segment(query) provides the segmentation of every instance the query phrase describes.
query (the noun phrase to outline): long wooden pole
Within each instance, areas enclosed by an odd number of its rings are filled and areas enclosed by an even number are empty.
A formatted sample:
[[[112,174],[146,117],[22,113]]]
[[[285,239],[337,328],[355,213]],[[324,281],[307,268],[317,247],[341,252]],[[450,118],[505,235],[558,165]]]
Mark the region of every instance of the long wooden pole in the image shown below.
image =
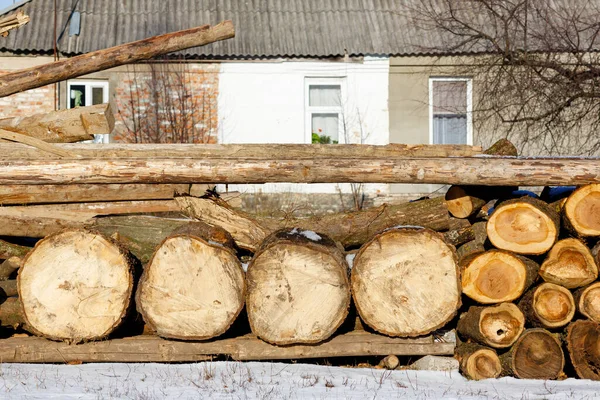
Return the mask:
[[[5,74],[0,76],[0,97],[70,79],[86,74],[144,60],[161,55],[207,44],[233,37],[235,32],[232,22],[228,20],[212,27],[208,25],[166,34],[93,52],[51,63]]]
[[[600,182],[600,163],[599,159],[473,157],[459,158],[387,157],[375,158],[367,159],[360,158],[330,159],[238,159],[234,158],[172,159],[160,158],[148,159],[22,160],[0,160],[0,184],[147,183],[260,183],[269,182],[332,183],[344,182],[357,183],[415,183],[485,185],[526,185],[533,186],[556,185],[579,185]]]

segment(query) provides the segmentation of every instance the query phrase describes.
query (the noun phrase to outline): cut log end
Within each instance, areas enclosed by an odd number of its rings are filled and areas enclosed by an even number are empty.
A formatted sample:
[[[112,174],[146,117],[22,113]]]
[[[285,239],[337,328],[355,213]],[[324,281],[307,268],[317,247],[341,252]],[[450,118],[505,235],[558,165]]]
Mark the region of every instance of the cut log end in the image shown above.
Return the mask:
[[[487,201],[482,198],[471,195],[468,190],[461,186],[454,185],[446,192],[445,198],[448,210],[455,218],[467,218],[479,210]]]
[[[564,367],[564,355],[559,340],[551,333],[543,329],[531,329],[524,332],[509,352],[501,356],[501,360],[503,365],[503,375],[511,375],[523,379],[555,379],[560,376]]]
[[[519,306],[529,322],[536,326],[548,328],[557,328],[565,326],[573,319],[576,309],[573,296],[569,290],[561,286],[550,283],[544,283],[527,292],[519,302]]]
[[[51,339],[78,342],[105,338],[109,334],[118,326],[126,314],[130,303],[133,284],[132,261],[117,244],[97,233],[84,230],[69,230],[43,238],[25,258],[18,276],[18,286],[26,323],[33,332]]]
[[[600,214],[598,211],[600,208],[600,184],[591,184],[582,187],[574,191],[567,199],[562,208],[563,214],[563,220],[565,227],[577,236],[586,237],[596,237],[600,236]]]
[[[426,334],[442,326],[454,316],[460,304],[460,290],[459,273],[454,248],[448,245],[439,234],[427,229],[400,228],[389,230],[377,235],[362,247],[354,260],[352,272],[352,290],[358,311],[363,321],[377,331],[392,336],[417,336]]]
[[[536,255],[545,253],[550,249],[557,239],[560,225],[558,214],[542,201],[529,197],[505,201],[497,207],[487,223],[487,231],[488,237],[494,246],[500,249],[511,251],[520,254],[529,254]]]
[[[144,270],[136,297],[138,307],[146,322],[159,336],[185,340],[201,340],[219,336],[229,328],[243,308],[246,289],[242,267],[234,252],[222,243],[232,242],[230,235],[213,235],[210,239],[187,227],[179,234],[173,235],[163,241]],[[214,239],[221,239],[219,243]]]
[[[566,336],[568,352],[573,366],[578,377],[584,379],[600,380],[600,325],[592,321],[579,320],[571,323],[567,329],[567,336]]]
[[[324,235],[310,231],[303,231],[295,228],[275,232],[264,241],[248,267],[247,277],[248,291],[246,302],[249,321],[252,331],[260,338],[270,343],[281,345],[300,343],[318,343],[330,337],[342,323],[347,316],[350,303],[350,294],[348,278],[348,267],[341,247]]]
[[[580,313],[591,320],[597,323],[600,323],[600,282],[596,282],[575,292],[575,298],[578,299],[577,303],[577,307]]]
[[[461,260],[462,274],[462,290],[465,295],[482,304],[491,304],[512,301],[520,297],[537,276],[537,265],[532,261],[501,250],[491,250],[483,253],[478,253],[465,257]]]
[[[460,364],[460,370],[463,375],[472,380],[477,380],[497,378],[501,374],[502,368],[499,357],[495,351],[489,348],[475,344],[469,343],[465,343],[458,346],[456,352],[456,357]]]
[[[598,276],[598,268],[590,250],[584,243],[577,239],[569,238],[557,242],[552,248],[542,265],[539,272],[540,276],[547,282],[554,283],[565,287],[571,289],[584,286],[596,280]]]

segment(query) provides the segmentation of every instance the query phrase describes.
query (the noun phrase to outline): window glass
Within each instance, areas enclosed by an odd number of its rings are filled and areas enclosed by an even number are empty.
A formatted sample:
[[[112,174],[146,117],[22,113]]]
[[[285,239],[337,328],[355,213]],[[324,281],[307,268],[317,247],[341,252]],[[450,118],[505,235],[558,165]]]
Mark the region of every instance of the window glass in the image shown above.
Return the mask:
[[[95,105],[104,103],[104,89],[101,87],[92,87],[92,105]]]
[[[70,93],[69,97],[70,107],[68,108],[82,107],[86,105],[85,90],[85,85],[70,85]]]
[[[309,106],[314,107],[337,107],[341,106],[341,89],[340,85],[309,85]]]
[[[331,143],[338,142],[339,124],[339,115],[336,113],[312,113],[312,131],[313,135],[316,134],[321,138],[319,143]]]

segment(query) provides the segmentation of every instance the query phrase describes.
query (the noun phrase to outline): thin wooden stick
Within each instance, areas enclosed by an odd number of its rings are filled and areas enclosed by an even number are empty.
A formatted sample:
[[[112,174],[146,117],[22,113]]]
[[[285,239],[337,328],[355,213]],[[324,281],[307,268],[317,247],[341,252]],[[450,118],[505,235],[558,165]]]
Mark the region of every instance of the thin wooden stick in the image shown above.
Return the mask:
[[[0,129],[0,139],[2,139],[10,141],[28,145],[36,148],[43,151],[47,152],[66,158],[81,158],[81,156],[72,151],[61,148],[54,145],[33,137],[3,129]]]

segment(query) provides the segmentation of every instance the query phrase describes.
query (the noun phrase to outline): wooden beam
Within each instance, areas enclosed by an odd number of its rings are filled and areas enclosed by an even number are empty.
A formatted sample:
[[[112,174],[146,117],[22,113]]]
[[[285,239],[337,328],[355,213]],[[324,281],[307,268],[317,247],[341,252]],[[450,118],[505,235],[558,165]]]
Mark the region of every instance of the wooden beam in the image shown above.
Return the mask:
[[[47,142],[59,143],[68,142],[74,142],[93,139],[95,134],[110,134],[114,127],[114,118],[109,104],[100,104],[92,106],[61,110],[21,117],[13,117],[0,119],[0,129],[32,137]],[[38,154],[45,158],[49,153],[25,145],[1,144],[2,151],[16,151],[15,155],[5,156],[16,158],[22,157],[26,154]],[[60,146],[54,148],[70,153],[75,154],[77,149],[73,150]],[[61,157],[60,155],[50,154],[54,158]],[[18,150],[26,150],[27,153],[23,153]]]
[[[10,30],[16,29],[26,24],[30,21],[30,17],[21,11],[0,18],[0,36],[4,37],[8,36]]]
[[[400,144],[378,145],[345,144],[335,145],[311,144],[160,144],[123,144],[119,143],[99,144],[74,144],[57,144],[56,147],[74,153],[83,158],[104,159],[127,158],[135,159],[142,158],[187,158],[274,159],[282,158],[289,159],[368,158],[394,157],[452,157],[471,156],[482,154],[482,147],[462,145],[410,145]],[[0,159],[57,159],[61,157],[26,146],[17,144],[0,144]]]
[[[296,345],[281,347],[271,345],[250,335],[228,339],[222,339],[200,342],[187,342],[166,340],[149,335],[72,345],[36,337],[14,337],[0,340],[0,362],[8,363],[91,362],[191,362],[211,359],[215,355],[226,355],[235,360],[264,360],[339,357],[401,355],[453,355],[455,342],[436,342],[432,336],[410,339],[392,338],[362,331],[354,331],[346,334],[339,335],[326,342],[315,345]]]
[[[480,157],[461,158],[385,157],[384,158],[310,159],[289,160],[285,159],[260,160],[244,159],[129,159],[99,160],[89,159],[76,161],[68,160],[0,160],[0,184],[66,184],[85,183],[90,184],[113,183],[254,183],[277,182],[314,183],[411,183],[543,186],[548,185],[580,185],[600,182],[600,160],[590,158],[546,158]]]
[[[0,205],[35,204],[92,202],[103,202],[133,200],[164,200],[174,198],[176,194],[188,194],[190,190],[190,185],[182,184],[99,184],[84,185],[0,185]]]
[[[234,37],[234,28],[232,22],[228,20],[212,27],[208,25],[166,34],[97,51],[43,65],[5,74],[0,76],[0,98],[5,96],[69,79],[94,72],[104,70],[125,64],[129,64],[154,57],[195,47]]]

